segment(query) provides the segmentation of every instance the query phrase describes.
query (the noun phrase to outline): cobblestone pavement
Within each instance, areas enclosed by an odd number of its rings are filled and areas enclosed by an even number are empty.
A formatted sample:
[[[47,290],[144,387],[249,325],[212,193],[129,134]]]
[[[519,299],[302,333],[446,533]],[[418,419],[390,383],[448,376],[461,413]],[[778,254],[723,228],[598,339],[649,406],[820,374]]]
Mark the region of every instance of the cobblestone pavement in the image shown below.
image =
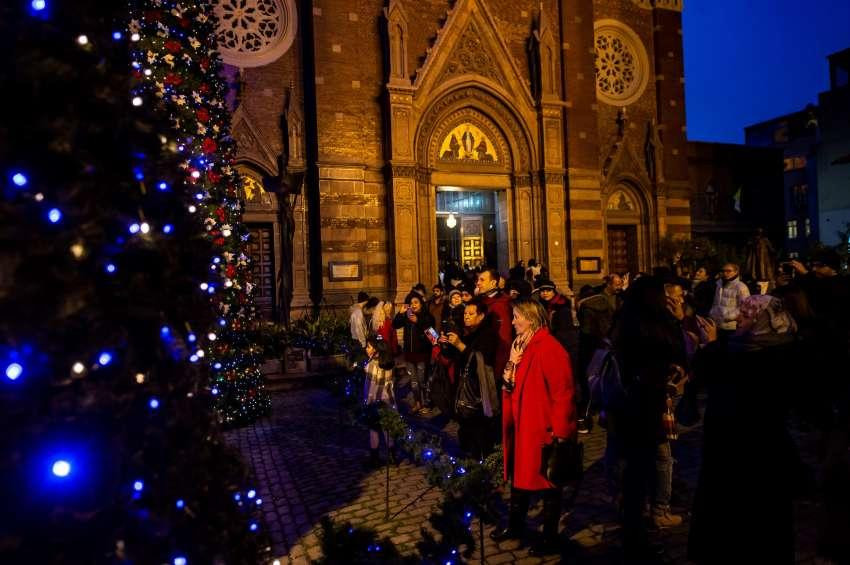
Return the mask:
[[[389,515],[397,517],[387,520],[385,503],[386,469],[368,470],[364,465],[367,455],[367,431],[359,426],[340,425],[343,416],[331,394],[321,389],[303,389],[274,395],[272,417],[228,433],[229,441],[243,452],[258,482],[258,495],[263,499],[266,525],[272,540],[274,556],[283,564],[304,564],[320,556],[319,521],[326,513],[339,522],[349,521],[354,525],[374,528],[380,536],[388,535],[403,553],[413,553],[422,528],[442,497],[439,489],[429,489],[423,469],[407,461],[389,470]],[[561,562],[597,564],[621,562],[616,510],[606,492],[601,460],[605,442],[604,430],[597,428],[583,438],[587,471],[574,503],[566,506],[561,525],[565,548],[563,557],[533,558],[516,542],[494,543],[485,535],[485,562],[489,564],[512,563],[528,564]],[[698,475],[701,429],[697,426],[682,433],[673,447],[675,464],[672,507],[685,518],[682,526],[652,533],[667,549],[661,563],[685,563],[690,504]],[[810,499],[797,502],[798,563],[824,563],[814,558],[815,505]],[[442,429],[448,446],[456,439],[456,431],[451,423]],[[429,422],[411,420],[415,425],[440,427],[439,417]],[[535,526],[539,525],[541,504],[530,513]],[[812,451],[803,445],[804,459],[813,457]],[[480,563],[478,551],[469,562]],[[569,488],[564,498],[570,500]]]

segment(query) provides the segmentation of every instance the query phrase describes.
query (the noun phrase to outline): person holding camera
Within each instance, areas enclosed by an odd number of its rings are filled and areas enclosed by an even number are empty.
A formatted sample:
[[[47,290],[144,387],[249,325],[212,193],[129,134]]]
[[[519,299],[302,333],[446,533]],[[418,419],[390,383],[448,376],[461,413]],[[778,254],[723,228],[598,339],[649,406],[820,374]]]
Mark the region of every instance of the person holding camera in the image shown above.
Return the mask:
[[[459,425],[458,436],[461,449],[472,458],[482,460],[492,452],[497,441],[497,427],[499,408],[498,388],[494,374],[493,367],[499,342],[494,326],[488,316],[488,309],[482,302],[475,300],[464,307],[463,328],[445,327],[439,342],[449,346],[458,353],[455,357],[455,373],[457,381],[457,392],[455,402],[455,414]]]
[[[414,404],[411,410],[411,414],[415,414],[428,411],[426,407],[427,401],[426,381],[427,369],[432,347],[432,343],[425,334],[427,330],[433,330],[435,324],[434,319],[424,306],[424,299],[417,293],[412,292],[405,298],[405,302],[401,307],[399,313],[393,318],[393,328],[403,328],[403,340],[402,349],[405,363],[411,376],[411,386],[414,398]]]

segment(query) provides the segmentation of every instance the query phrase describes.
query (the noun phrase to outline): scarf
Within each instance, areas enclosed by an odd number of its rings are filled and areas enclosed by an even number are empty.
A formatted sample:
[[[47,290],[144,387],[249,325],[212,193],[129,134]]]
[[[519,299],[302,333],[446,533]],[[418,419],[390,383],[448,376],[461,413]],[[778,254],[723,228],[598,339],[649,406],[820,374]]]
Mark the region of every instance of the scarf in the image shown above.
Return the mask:
[[[516,351],[521,356],[533,337],[537,330],[532,330],[519,335],[514,340],[511,347],[512,351]],[[506,365],[503,375],[503,379],[506,385],[506,389],[510,391],[512,390],[515,383],[515,374],[517,365],[509,360]]]

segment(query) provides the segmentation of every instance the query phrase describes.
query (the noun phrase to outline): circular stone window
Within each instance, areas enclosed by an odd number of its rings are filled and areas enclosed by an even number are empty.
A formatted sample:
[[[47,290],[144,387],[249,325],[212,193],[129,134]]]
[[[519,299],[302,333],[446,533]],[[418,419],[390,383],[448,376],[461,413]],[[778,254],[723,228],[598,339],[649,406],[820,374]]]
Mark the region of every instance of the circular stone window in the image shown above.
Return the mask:
[[[217,33],[219,50],[224,63],[242,68],[262,66],[273,62],[281,57],[289,48],[294,40],[297,26],[297,15],[294,0],[215,0],[215,12],[218,19],[218,29]]]
[[[632,29],[617,20],[600,20],[595,23],[595,73],[597,98],[606,103],[618,106],[625,106],[634,102],[643,94],[648,82],[650,66],[646,51],[640,39]]]

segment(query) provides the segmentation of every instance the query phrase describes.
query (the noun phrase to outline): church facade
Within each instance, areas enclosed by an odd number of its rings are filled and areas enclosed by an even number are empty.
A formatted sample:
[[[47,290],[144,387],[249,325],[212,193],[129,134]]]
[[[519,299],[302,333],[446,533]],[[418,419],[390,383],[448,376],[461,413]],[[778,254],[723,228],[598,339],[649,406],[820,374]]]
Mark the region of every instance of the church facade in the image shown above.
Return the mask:
[[[258,303],[272,317],[320,300],[333,305],[349,304],[358,290],[398,300],[417,282],[433,285],[446,264],[492,264],[504,272],[518,260],[542,260],[557,285],[595,283],[607,272],[649,270],[653,265],[660,239],[690,235],[690,185],[688,177],[680,0],[315,0],[309,3],[292,0],[219,0],[221,54],[239,91],[234,103],[233,131],[239,147],[237,165],[245,181],[247,220],[252,230],[252,253],[257,264]]]

